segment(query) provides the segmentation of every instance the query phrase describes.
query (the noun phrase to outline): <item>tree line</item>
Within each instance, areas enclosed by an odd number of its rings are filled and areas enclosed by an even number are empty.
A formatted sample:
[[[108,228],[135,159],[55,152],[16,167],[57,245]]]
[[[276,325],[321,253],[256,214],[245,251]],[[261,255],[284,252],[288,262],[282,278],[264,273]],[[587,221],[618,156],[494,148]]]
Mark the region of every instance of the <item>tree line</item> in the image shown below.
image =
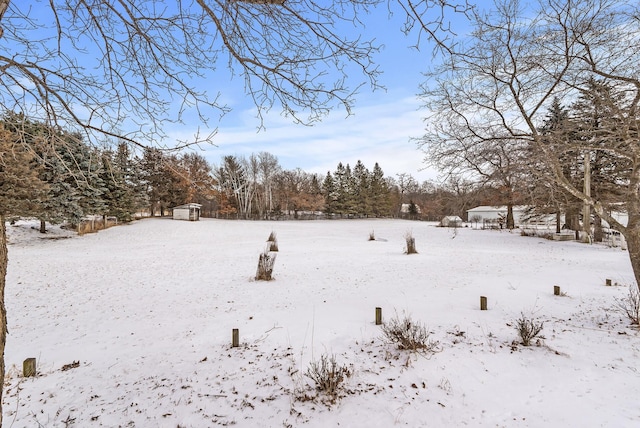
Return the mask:
[[[82,135],[63,131],[12,113],[8,113],[1,119],[2,132],[0,143],[3,155],[0,168],[1,203],[10,216],[31,216],[40,220],[43,233],[47,224],[67,223],[75,225],[88,216],[114,217],[119,221],[130,221],[137,215],[168,215],[173,207],[187,203],[201,203],[203,216],[229,219],[336,218],[399,217],[437,220],[447,214],[461,214],[476,201],[488,202],[486,197],[467,197],[469,193],[480,194],[479,190],[461,189],[451,184],[439,185],[427,181],[421,184],[410,174],[404,173],[391,177],[386,176],[377,162],[370,171],[360,160],[353,166],[341,163],[324,175],[306,172],[299,168],[283,169],[275,155],[265,152],[243,156],[223,156],[219,165],[212,165],[200,154],[190,151],[174,152],[148,147],[136,153],[126,141],[100,148],[84,142]],[[419,208],[403,212],[400,208],[403,203]],[[458,200],[466,197],[466,204]]]
[[[433,164],[449,173],[447,182],[424,181],[420,183],[408,172],[387,177],[377,162],[370,171],[360,160],[353,166],[341,163],[324,175],[306,172],[299,168],[289,170],[282,168],[276,156],[267,152],[242,156],[224,155],[218,165],[212,165],[200,154],[190,151],[175,152],[147,147],[136,153],[126,141],[102,148],[84,142],[81,135],[53,129],[19,115],[7,113],[2,119],[3,132],[1,140],[3,159],[0,171],[3,204],[10,213],[40,218],[43,232],[46,223],[57,224],[65,222],[75,225],[88,216],[114,217],[119,221],[130,221],[137,215],[168,215],[173,207],[192,202],[202,204],[202,216],[231,219],[268,219],[396,217],[437,221],[446,215],[458,215],[464,219],[467,210],[479,205],[530,205],[532,216],[564,213],[564,226],[574,230],[581,229],[582,201],[543,180],[543,169],[535,169],[533,148],[509,140],[502,145],[463,144],[459,141],[425,147]],[[556,98],[540,128],[544,135],[564,135],[563,168],[577,187],[584,181],[584,152],[570,149],[586,134],[588,127],[603,121],[603,99],[616,98],[611,89],[592,81],[593,96],[581,98],[566,108]],[[615,184],[624,168],[603,153],[596,152],[591,162],[591,193],[602,199],[616,201],[621,198]],[[601,219],[594,213],[596,240],[602,236]],[[402,204],[408,205],[409,209],[401,210]]]

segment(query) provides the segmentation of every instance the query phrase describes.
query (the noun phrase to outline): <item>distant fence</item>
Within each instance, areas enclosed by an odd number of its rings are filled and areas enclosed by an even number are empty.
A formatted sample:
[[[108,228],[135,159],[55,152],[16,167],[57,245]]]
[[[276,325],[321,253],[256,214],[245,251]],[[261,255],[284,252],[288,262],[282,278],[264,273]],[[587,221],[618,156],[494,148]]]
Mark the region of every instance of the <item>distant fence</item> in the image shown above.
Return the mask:
[[[87,233],[92,233],[117,225],[118,221],[116,217],[95,217],[81,220],[77,227],[77,231],[80,236]]]

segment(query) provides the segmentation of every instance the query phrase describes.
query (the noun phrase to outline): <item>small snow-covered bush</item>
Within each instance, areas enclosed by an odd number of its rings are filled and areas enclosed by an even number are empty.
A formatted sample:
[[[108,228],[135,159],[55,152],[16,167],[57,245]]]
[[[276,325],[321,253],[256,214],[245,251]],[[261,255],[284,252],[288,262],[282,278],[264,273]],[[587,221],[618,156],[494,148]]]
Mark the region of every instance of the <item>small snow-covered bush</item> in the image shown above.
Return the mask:
[[[382,324],[382,330],[383,336],[391,343],[397,346],[399,350],[422,351],[434,352],[439,342],[429,340],[430,334],[427,329],[423,324],[413,321],[410,316],[406,316],[402,319],[397,316]]]
[[[528,318],[523,313],[520,318],[515,322],[515,327],[521,339],[521,344],[524,346],[530,346],[532,340],[537,337],[544,338],[543,336],[540,336],[544,323],[540,321]]]
[[[329,357],[323,353],[319,361],[312,361],[305,375],[314,381],[317,391],[324,393],[329,398],[332,403],[336,401],[339,397],[339,392],[342,384],[346,377],[350,377],[351,373],[348,367],[338,364],[334,356]]]
[[[272,280],[272,275],[274,264],[275,264],[276,254],[266,250],[260,254],[259,259],[255,280],[261,280],[268,281]]]
[[[623,298],[617,299],[617,309],[628,317],[632,324],[636,325],[640,325],[640,292],[637,286],[631,285],[629,288],[629,294]]]

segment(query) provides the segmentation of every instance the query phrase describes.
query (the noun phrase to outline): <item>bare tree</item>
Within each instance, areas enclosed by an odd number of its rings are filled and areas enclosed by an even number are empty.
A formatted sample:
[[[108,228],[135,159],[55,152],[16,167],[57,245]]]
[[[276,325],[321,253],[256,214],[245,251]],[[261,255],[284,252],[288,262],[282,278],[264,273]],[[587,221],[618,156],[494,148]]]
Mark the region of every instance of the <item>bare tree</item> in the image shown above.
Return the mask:
[[[473,30],[466,40],[448,44],[441,51],[447,53],[440,66],[435,67],[430,74],[431,79],[424,87],[425,104],[433,113],[430,123],[450,122],[472,142],[495,144],[496,135],[519,141],[532,147],[540,156],[536,164],[544,166],[548,177],[554,184],[589,206],[596,214],[622,233],[628,242],[629,254],[637,282],[640,287],[640,141],[638,109],[640,105],[640,56],[633,54],[640,44],[640,8],[636,1],[600,0],[567,1],[563,0],[543,0],[528,2],[497,0],[489,12],[476,11],[471,14]],[[556,96],[561,99],[574,100],[591,90],[589,83],[594,77],[616,91],[619,96],[609,99],[608,116],[601,118],[597,131],[592,132],[591,137],[567,141],[560,133],[556,139],[539,131],[546,111]],[[580,153],[603,154],[615,158],[619,201],[601,200],[598,195],[592,195],[568,177],[562,163],[562,155],[569,149]],[[431,127],[426,138],[447,140],[447,134]],[[611,212],[625,209],[629,217],[626,225],[619,222]]]
[[[418,183],[412,175],[408,173],[400,173],[396,175],[396,181],[395,179],[398,195],[399,193],[399,202],[396,208],[396,215],[399,216],[401,215],[402,206],[405,202],[405,196],[409,194],[413,194],[417,192],[419,185]]]
[[[260,196],[259,209],[261,217],[271,215],[274,209],[273,190],[275,178],[281,169],[277,157],[267,152],[258,152],[259,170],[259,174],[262,193]]]
[[[476,139],[467,134],[465,127],[455,121],[450,121],[446,121],[433,124],[433,129],[437,130],[438,138],[428,139],[419,144],[426,154],[425,161],[445,173],[451,179],[473,180],[484,186],[491,186],[500,189],[502,201],[507,207],[506,227],[512,230],[515,226],[513,211],[513,206],[519,202],[519,191],[523,185],[525,176],[523,163],[526,152],[521,142],[507,137],[501,138],[497,136],[491,139]]]

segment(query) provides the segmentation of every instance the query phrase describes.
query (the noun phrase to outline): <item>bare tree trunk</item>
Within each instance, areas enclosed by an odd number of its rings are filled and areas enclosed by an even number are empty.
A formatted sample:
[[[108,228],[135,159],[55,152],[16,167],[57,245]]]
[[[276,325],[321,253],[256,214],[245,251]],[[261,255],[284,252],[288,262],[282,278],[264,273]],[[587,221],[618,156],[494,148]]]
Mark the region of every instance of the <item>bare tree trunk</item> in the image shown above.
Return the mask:
[[[45,220],[40,220],[40,230],[39,228],[40,233],[46,233],[46,224]]]
[[[594,242],[601,242],[603,241],[603,237],[602,220],[600,216],[596,214],[594,216],[594,231],[593,229]]]
[[[556,214],[556,233],[559,234],[561,233],[561,215],[560,210],[558,207]]]
[[[2,19],[10,3],[10,0],[1,0],[0,3],[0,21],[2,21]],[[3,27],[0,26],[0,39],[3,35],[4,31]],[[0,426],[1,424],[1,414],[0,416]]]
[[[513,206],[510,202],[507,206],[507,214],[506,223],[507,229],[511,230],[515,228],[515,223],[513,211]]]
[[[5,369],[5,363],[4,354],[6,342],[7,330],[7,323],[5,303],[5,289],[8,259],[6,227],[4,214],[0,214],[0,426],[2,426],[2,404]]]
[[[628,225],[625,231],[624,236],[627,242],[629,255],[637,286],[640,290],[640,219],[636,218],[632,220],[631,216],[630,216]]]
[[[565,217],[565,223],[570,230],[578,231],[580,229],[579,222],[579,214],[577,208],[571,204],[566,208]]]
[[[588,241],[591,234],[591,208],[590,204],[588,200],[591,196],[591,155],[588,150],[585,155],[584,162],[584,183],[583,192],[586,196],[586,197],[583,203],[583,230],[585,233],[585,240]]]

